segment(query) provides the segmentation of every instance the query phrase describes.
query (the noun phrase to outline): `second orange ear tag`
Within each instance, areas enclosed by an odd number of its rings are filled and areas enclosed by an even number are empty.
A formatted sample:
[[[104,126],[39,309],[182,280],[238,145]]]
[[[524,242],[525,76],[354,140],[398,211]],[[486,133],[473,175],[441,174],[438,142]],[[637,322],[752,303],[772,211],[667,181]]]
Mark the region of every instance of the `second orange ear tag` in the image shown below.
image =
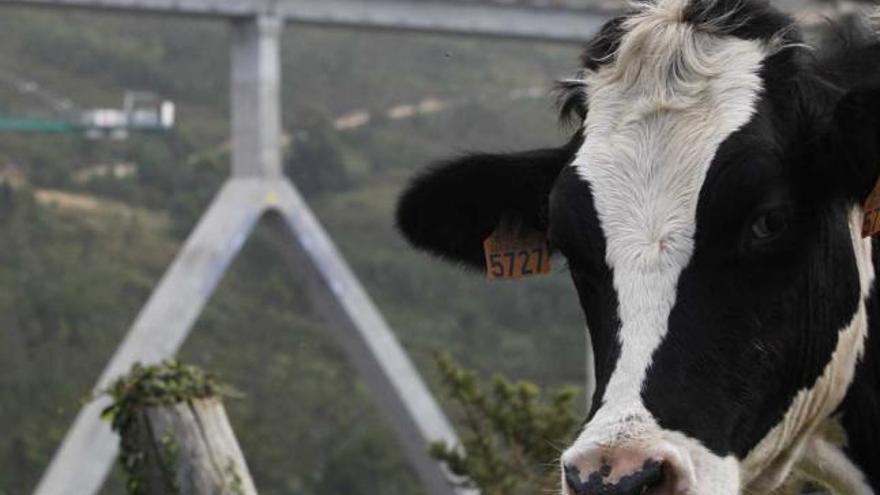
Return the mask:
[[[863,206],[864,216],[862,231],[863,238],[867,238],[880,233],[880,179],[877,184],[866,200]]]
[[[510,222],[503,221],[493,233],[484,242],[485,259],[488,279],[516,279],[531,276],[548,274],[551,270],[550,253],[546,235],[542,232],[516,225]]]

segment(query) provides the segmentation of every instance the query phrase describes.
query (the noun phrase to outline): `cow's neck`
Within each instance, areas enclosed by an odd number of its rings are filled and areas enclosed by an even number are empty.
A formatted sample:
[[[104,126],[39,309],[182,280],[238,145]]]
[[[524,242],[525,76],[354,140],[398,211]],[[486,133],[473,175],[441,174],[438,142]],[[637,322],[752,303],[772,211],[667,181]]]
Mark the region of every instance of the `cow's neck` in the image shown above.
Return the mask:
[[[880,291],[877,286],[877,278],[875,278],[875,286],[870,295],[867,306],[868,318],[868,334],[864,356],[857,368],[854,380],[842,405],[839,417],[847,438],[846,445],[846,453],[855,464],[862,470],[875,493],[880,493],[880,458],[877,454],[877,449],[880,444]],[[880,267],[880,239],[875,238],[873,242],[873,259],[876,273]]]

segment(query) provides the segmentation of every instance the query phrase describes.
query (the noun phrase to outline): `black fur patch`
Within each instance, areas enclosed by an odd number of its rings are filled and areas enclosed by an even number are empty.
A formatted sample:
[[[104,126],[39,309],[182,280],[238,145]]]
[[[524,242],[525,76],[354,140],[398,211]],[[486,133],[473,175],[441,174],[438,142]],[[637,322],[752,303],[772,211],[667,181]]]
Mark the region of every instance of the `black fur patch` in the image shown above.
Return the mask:
[[[799,31],[790,17],[777,10],[767,0],[692,0],[685,9],[682,21],[691,24],[697,29],[721,36],[732,36],[743,39],[768,41],[778,36],[786,43],[801,42]]]
[[[620,355],[620,343],[617,337],[620,327],[618,298],[613,285],[613,272],[605,262],[606,248],[605,238],[598,219],[589,185],[578,177],[575,170],[569,167],[562,172],[550,198],[550,211],[551,221],[549,235],[552,248],[566,256],[573,281],[577,290],[591,336],[593,348],[597,387],[592,398],[592,409],[588,414],[588,419],[592,417],[601,405],[606,386],[615,368]]]
[[[587,88],[582,73],[573,78],[557,81],[555,86],[555,90],[557,97],[557,106],[560,114],[559,121],[566,126],[576,124],[579,126],[586,118],[588,109]]]
[[[682,432],[697,439],[720,456],[733,454],[742,459],[783,417],[797,392],[811,387],[830,361],[840,331],[853,319],[859,298],[859,282],[847,219],[850,204],[840,200],[815,203],[807,192],[817,187],[797,172],[799,154],[777,154],[779,143],[766,141],[768,129],[759,120],[726,142],[709,172],[699,202],[694,257],[679,279],[676,304],[669,318],[668,335],[653,356],[652,367],[642,391],[644,403],[664,428]],[[750,228],[757,215],[778,205],[787,205],[792,213],[788,232],[769,244],[750,244]]]
[[[880,143],[875,109],[880,97],[874,89],[845,92],[844,87],[858,87],[875,76],[859,67],[877,67],[880,61],[871,45],[848,44],[846,53],[835,47],[836,59],[823,55],[812,57],[799,50],[784,51],[766,61],[762,74],[766,89],[753,122],[730,138],[719,151],[704,184],[699,206],[694,256],[679,281],[676,305],[669,319],[669,334],[655,354],[642,399],[663,427],[695,437],[719,455],[745,456],[783,417],[798,391],[811,388],[830,361],[840,332],[852,319],[859,301],[859,279],[848,227],[848,212],[875,184],[880,157],[876,151]],[[790,232],[768,247],[750,248],[743,240],[753,219],[765,206],[778,203],[789,204],[793,215]],[[754,27],[756,33],[773,31],[775,24]]]
[[[584,68],[593,71],[597,70],[603,65],[613,60],[615,54],[620,46],[621,40],[625,33],[623,25],[628,18],[627,16],[621,16],[607,22],[600,31],[588,44],[581,57],[581,63]]]
[[[880,82],[880,66],[866,62],[876,61],[880,55],[880,35],[867,20],[857,16],[851,16],[835,21],[828,20],[822,33],[819,48],[815,53],[814,66],[817,72],[827,83],[836,86],[841,94],[858,86],[877,86]]]
[[[847,437],[846,452],[852,461],[863,471],[869,484],[876,490],[880,489],[880,458],[877,454],[877,447],[880,443],[880,295],[875,284],[867,300],[868,325],[869,329],[864,355],[856,370],[856,376],[840,409],[840,418]],[[872,255],[875,268],[880,267],[880,237],[873,240],[873,250]]]
[[[627,16],[620,16],[606,23],[600,31],[587,45],[581,56],[581,65],[587,70],[594,71],[613,60],[625,32],[622,25],[626,20]],[[585,71],[580,71],[575,77],[556,82],[557,104],[560,114],[560,121],[567,124],[585,120],[588,107],[586,92]]]
[[[880,142],[876,120],[863,115],[880,102],[879,96],[854,93],[843,96],[842,86],[852,85],[856,63],[791,50],[767,59],[762,74],[766,90],[753,122],[732,137],[720,148],[701,192],[694,257],[679,279],[677,303],[670,316],[668,336],[655,354],[643,394],[645,404],[664,428],[679,431],[698,439],[719,455],[744,456],[782,419],[798,390],[811,388],[830,361],[840,331],[853,319],[859,299],[859,280],[847,222],[848,212],[877,179],[876,160],[866,160],[866,147],[873,151]],[[789,203],[793,216],[790,232],[770,246],[754,249],[743,243],[752,220],[766,204]],[[848,55],[876,67],[879,61],[869,47],[848,45]],[[754,27],[756,33],[773,31],[775,24]],[[831,61],[847,70],[824,65]],[[859,97],[859,106],[848,102]]]

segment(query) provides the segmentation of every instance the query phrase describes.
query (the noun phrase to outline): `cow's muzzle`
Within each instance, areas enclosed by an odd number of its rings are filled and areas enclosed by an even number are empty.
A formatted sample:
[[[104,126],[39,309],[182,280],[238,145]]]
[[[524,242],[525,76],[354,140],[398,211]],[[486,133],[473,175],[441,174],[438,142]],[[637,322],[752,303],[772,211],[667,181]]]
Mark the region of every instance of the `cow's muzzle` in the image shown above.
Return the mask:
[[[609,495],[639,495],[656,493],[655,488],[659,488],[664,483],[664,466],[656,461],[647,461],[642,469],[624,477],[614,484],[606,484],[604,476],[610,475],[610,466],[605,467],[602,471],[592,473],[587,479],[583,480],[577,467],[573,466],[565,466],[566,486],[576,495],[604,494]]]
[[[683,480],[687,477],[678,472],[677,462],[660,455],[651,455],[632,448],[600,448],[574,456],[563,456],[564,495],[677,495],[685,492]]]

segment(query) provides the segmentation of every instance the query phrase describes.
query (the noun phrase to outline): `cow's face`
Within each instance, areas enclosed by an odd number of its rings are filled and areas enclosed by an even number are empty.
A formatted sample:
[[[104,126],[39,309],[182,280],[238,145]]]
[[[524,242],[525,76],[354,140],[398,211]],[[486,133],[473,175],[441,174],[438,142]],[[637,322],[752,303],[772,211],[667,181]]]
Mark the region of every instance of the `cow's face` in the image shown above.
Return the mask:
[[[574,444],[561,456],[565,493],[738,494],[743,486],[763,490],[776,486],[789,471],[807,436],[838,406],[852,377],[866,331],[865,300],[873,279],[870,242],[861,239],[861,203],[877,179],[880,108],[876,90],[831,88],[815,64],[804,60],[787,19],[759,2],[660,0],[610,24],[587,52],[585,70],[572,103],[585,116],[581,130],[562,148],[511,155],[476,155],[444,164],[416,181],[400,202],[399,225],[414,244],[458,261],[482,267],[481,241],[505,218],[546,230],[553,248],[567,258],[593,341],[597,388],[588,420]]]

